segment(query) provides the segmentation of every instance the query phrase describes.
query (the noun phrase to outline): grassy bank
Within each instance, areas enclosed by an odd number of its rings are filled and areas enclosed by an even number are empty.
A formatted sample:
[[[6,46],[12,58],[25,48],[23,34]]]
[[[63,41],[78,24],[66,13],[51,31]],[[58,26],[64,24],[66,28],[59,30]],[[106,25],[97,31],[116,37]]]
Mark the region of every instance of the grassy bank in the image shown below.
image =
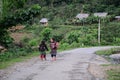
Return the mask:
[[[111,69],[113,70],[108,70],[107,72],[108,76],[107,80],[120,80],[120,69]],[[120,66],[120,65],[119,64],[119,66]]]
[[[105,71],[107,75],[105,80],[120,80],[120,64],[111,64],[107,65],[103,65],[104,71]]]
[[[101,50],[96,52],[96,54],[100,55],[104,55],[108,56],[116,53],[120,51],[120,48],[110,48],[112,49],[105,50]]]
[[[103,66],[107,75],[106,80],[120,80],[120,64],[111,64],[109,65],[105,65]],[[96,54],[100,55],[104,55],[109,56],[109,55],[117,53],[120,49],[120,48],[114,48],[107,50],[97,51]]]
[[[8,59],[10,60],[0,62],[0,69],[4,69],[10,66],[16,64],[14,63],[25,61],[39,55],[39,52],[34,52],[31,54],[26,56],[22,56],[17,58]]]
[[[0,62],[0,69],[4,69],[8,67],[13,65],[18,62],[22,62],[37,56],[39,56],[39,52],[37,51],[38,52],[33,52],[33,53],[25,56],[21,56],[16,58],[11,58],[11,59]],[[69,49],[59,49],[58,52],[60,52],[66,50],[71,50]],[[50,51],[46,52],[49,54]]]

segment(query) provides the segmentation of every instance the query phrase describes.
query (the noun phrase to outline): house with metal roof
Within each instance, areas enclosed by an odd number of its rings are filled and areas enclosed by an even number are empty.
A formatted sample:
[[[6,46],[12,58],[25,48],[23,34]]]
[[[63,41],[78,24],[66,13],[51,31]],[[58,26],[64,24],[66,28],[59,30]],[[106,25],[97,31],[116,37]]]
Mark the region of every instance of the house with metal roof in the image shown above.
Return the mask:
[[[98,13],[94,13],[94,16],[99,17],[106,17],[108,13],[104,12],[100,12]]]
[[[40,21],[40,22],[43,26],[47,26],[48,24],[48,19],[46,18],[42,18]]]
[[[81,13],[77,14],[76,18],[77,18],[81,20],[85,18],[88,18],[89,16],[89,14],[85,13]]]
[[[115,16],[115,20],[116,18],[119,22],[120,20],[120,16]]]

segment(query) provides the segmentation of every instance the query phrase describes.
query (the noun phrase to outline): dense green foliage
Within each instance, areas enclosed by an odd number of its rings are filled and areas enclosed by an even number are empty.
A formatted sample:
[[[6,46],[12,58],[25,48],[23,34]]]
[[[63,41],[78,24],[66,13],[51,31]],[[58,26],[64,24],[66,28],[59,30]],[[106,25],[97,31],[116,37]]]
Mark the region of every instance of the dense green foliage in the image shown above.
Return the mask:
[[[17,58],[21,56],[25,56],[32,53],[30,52],[33,52],[33,49],[31,47],[27,46],[26,46],[23,48],[18,47],[14,45],[11,45],[11,49],[10,47],[6,52],[0,54],[0,62],[7,61],[13,58]]]
[[[0,37],[1,35],[0,41],[1,45],[5,45],[12,42],[12,40],[9,36],[7,31],[8,27],[10,27],[14,25],[22,23],[22,24],[27,22],[28,24],[32,24],[34,20],[35,15],[39,14],[39,18],[45,17],[49,18],[49,19],[53,25],[56,24],[64,24],[65,21],[72,19],[79,13],[81,12],[86,13],[91,13],[89,14],[96,12],[107,12],[111,15],[118,15],[120,14],[120,10],[119,5],[120,4],[119,0],[109,0],[111,1],[103,0],[69,0],[33,0],[1,0],[0,5],[1,3],[1,7],[0,10],[1,14],[0,15],[2,20],[0,20]],[[91,17],[84,21],[78,20],[74,22],[69,22],[68,24],[74,23],[79,24],[83,24],[81,23],[88,24],[97,23],[98,21],[98,19],[93,18],[95,17]],[[38,4],[37,6],[33,6],[34,4]],[[111,20],[111,16],[108,20],[108,21]],[[116,40],[120,41],[119,40],[118,37]],[[40,11],[40,7],[41,5],[41,9]]]
[[[7,31],[8,28],[12,26],[14,26],[18,24],[23,23],[27,21],[30,21],[31,22],[36,15],[39,14],[40,10],[40,6],[38,5],[34,5],[32,6],[26,10],[27,9],[22,9],[18,10],[13,14],[12,15],[8,15],[8,16],[3,18],[0,22],[0,37],[1,35],[0,40],[1,45],[8,46],[6,45],[12,42],[12,38],[10,38],[9,34],[8,36],[9,33]]]
[[[51,33],[52,29],[50,28],[46,28],[42,30],[41,33],[41,38],[46,41],[49,41],[52,36],[51,37]]]
[[[15,10],[19,9],[24,7],[24,3],[25,4],[27,0],[1,0],[2,4],[1,3],[2,7],[2,16],[3,18],[15,12]]]
[[[19,45],[14,45],[14,49],[8,48],[7,52],[0,54],[0,57],[1,61],[8,60],[15,57],[27,55],[31,50],[36,49],[36,48],[42,39],[46,40],[48,44],[49,42],[49,38],[54,37],[59,43],[59,49],[63,50],[72,48],[88,46],[95,46],[99,45],[98,43],[98,22],[99,18],[93,16],[93,13],[98,12],[108,12],[109,16],[105,18],[101,18],[101,43],[100,45],[120,45],[120,27],[120,23],[119,23],[113,20],[116,15],[120,15],[120,1],[118,0],[68,0],[1,0],[0,3],[0,45],[7,46],[5,47],[11,47],[11,45],[9,45],[13,40],[9,35],[8,29],[13,26],[15,26],[18,24],[22,24],[26,26],[24,30],[21,30],[21,32],[28,32],[32,34],[32,38],[26,38],[22,39]],[[90,15],[91,16],[86,19],[80,20],[79,19],[75,19],[75,16],[79,13],[89,13]],[[49,25],[45,27],[44,26],[40,26],[39,21],[39,20],[44,17],[48,18],[49,22]]]
[[[41,1],[34,0],[33,3],[33,4],[37,2],[38,3],[42,6],[41,12],[45,14],[42,14],[39,16],[43,17],[47,17],[53,20],[53,19],[57,18],[55,19],[59,18],[63,20],[66,19],[72,18],[76,16],[76,14],[81,13],[79,12],[87,13],[102,12],[107,12],[111,15],[120,15],[120,10],[119,6],[120,4],[119,0],[98,0],[100,1],[96,0],[39,0]]]

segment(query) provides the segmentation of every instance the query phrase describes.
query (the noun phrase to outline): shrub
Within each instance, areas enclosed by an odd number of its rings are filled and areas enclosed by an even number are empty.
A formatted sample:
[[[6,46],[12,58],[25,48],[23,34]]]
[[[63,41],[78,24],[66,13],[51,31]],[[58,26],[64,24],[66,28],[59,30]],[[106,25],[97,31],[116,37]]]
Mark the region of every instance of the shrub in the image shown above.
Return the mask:
[[[0,62],[6,61],[12,59],[13,58],[17,58],[21,56],[25,56],[31,53],[32,52],[33,52],[32,48],[31,47],[27,47],[21,48],[17,46],[14,45],[13,47],[11,44],[11,49],[10,47],[7,51],[0,54]]]
[[[103,27],[101,27],[101,38],[103,42],[104,40],[104,44],[108,45],[112,45],[115,44],[119,45],[118,38],[120,38],[119,31],[120,33],[120,27],[119,29],[120,24],[116,22],[112,22],[108,24]]]
[[[68,33],[67,33],[65,37],[66,37],[66,42],[70,44],[74,42],[78,43],[79,42],[78,38],[80,37],[80,32],[76,31],[72,31]]]
[[[101,50],[96,52],[96,54],[103,55],[107,55],[108,56],[112,54],[114,54],[120,50],[120,48],[110,48],[112,49],[105,50]]]
[[[69,45],[68,43],[60,43],[59,45],[59,49],[64,50],[68,49]]]
[[[52,37],[52,32],[51,34],[52,30],[51,28],[46,28],[41,31],[41,36],[43,40],[48,41],[50,40],[50,37]]]
[[[7,16],[3,19],[0,21],[0,27],[1,25],[0,34],[1,38],[0,36],[0,42],[3,46],[4,43],[6,47],[6,44],[10,43],[12,39],[10,37],[8,32],[7,31],[8,28],[20,23],[22,23],[22,24],[28,21],[32,21],[30,20],[32,19],[37,15],[40,13],[40,8],[42,8],[38,5],[34,5],[32,6],[26,10],[27,9],[20,9],[15,12],[15,14],[12,14]]]
[[[56,35],[54,34],[52,35],[54,39],[58,42],[59,42],[63,39],[63,35],[62,34]]]
[[[37,46],[39,43],[37,39],[33,39],[31,40],[27,43],[31,46]]]

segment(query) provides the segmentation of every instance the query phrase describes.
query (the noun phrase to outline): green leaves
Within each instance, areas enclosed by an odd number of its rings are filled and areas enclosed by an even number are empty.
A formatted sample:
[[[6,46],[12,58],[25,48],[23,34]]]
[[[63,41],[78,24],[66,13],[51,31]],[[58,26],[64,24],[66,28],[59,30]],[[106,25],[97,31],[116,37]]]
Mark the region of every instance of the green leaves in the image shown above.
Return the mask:
[[[12,46],[11,47],[7,52],[5,52],[0,54],[0,62],[2,62],[10,60],[12,58],[17,58],[21,56],[25,56],[29,54],[30,54],[30,52],[34,51],[29,47],[23,48]]]
[[[49,41],[52,36],[51,31],[52,33],[52,29],[50,28],[46,28],[41,31],[41,36],[43,40],[48,41]]]
[[[110,70],[107,71],[108,77],[108,79],[106,80],[119,80],[120,78],[120,70],[114,69],[112,69]],[[118,66],[119,66],[119,65],[118,64]]]
[[[17,13],[10,15],[9,15],[5,17],[5,18],[0,21],[0,35],[1,37],[0,42],[1,44],[5,44],[5,45],[9,43],[7,42],[12,42],[12,38],[11,40],[10,37],[8,33],[7,34],[7,30],[8,28],[20,23],[22,24],[28,21],[29,21],[35,17],[36,17],[36,14],[37,16],[40,12],[40,8],[42,8],[37,4],[32,6],[31,7],[26,10],[27,9],[21,9],[15,12]]]
[[[119,53],[120,48],[110,48],[112,49],[104,50],[96,51],[96,54],[101,55],[105,55],[110,56],[108,55],[116,54],[117,50]]]
[[[79,42],[78,39],[80,36],[80,32],[76,31],[72,31],[68,33],[67,33],[66,37],[66,41],[70,44],[74,42],[78,42],[77,43]]]

